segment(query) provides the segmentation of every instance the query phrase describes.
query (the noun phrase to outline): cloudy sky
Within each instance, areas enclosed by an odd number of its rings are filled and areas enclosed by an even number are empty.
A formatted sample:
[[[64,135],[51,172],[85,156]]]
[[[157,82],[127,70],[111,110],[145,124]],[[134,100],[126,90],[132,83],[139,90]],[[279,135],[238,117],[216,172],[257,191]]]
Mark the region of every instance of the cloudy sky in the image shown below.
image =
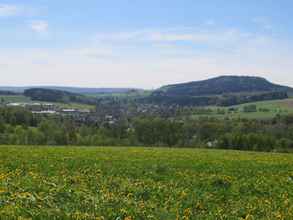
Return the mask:
[[[272,81],[293,86],[293,27],[292,23],[293,1],[289,0],[149,0],[85,0],[81,1],[63,0],[0,0],[0,85],[12,86],[23,85],[55,85],[101,87],[131,87],[156,88],[165,84],[198,80],[225,74],[254,75],[265,77]]]

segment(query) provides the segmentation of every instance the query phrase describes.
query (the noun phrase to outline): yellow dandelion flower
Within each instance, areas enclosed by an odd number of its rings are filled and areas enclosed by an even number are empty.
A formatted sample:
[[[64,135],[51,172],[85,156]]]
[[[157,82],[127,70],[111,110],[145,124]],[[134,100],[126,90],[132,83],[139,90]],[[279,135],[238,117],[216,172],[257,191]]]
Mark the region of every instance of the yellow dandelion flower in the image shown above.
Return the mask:
[[[6,178],[7,176],[7,174],[0,174],[0,180],[2,180]]]
[[[184,217],[188,219],[190,218],[188,217],[190,217],[192,213],[191,208],[188,208],[184,210]]]

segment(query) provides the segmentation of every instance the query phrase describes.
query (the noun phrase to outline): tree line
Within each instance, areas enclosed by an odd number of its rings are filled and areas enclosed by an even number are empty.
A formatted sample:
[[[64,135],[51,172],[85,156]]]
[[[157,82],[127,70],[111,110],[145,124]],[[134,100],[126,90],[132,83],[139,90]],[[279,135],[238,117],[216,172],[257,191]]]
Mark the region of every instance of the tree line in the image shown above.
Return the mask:
[[[184,119],[164,118],[153,116],[148,116],[129,118],[123,118],[112,124],[106,122],[102,123],[80,122],[69,116],[51,115],[36,115],[22,108],[12,107],[0,108],[0,144],[5,145],[52,145],[103,146],[150,146],[173,147],[198,147],[264,151],[289,151],[293,149],[293,115],[278,116],[270,120],[228,119],[203,118],[193,119],[188,118]]]
[[[288,97],[287,92],[277,91],[272,92],[250,93],[228,94],[217,95],[211,96],[190,96],[184,95],[186,96],[167,95],[163,92],[159,92],[152,93],[152,95],[142,98],[138,101],[142,103],[149,103],[162,105],[168,105],[191,106],[208,106],[212,105],[219,106],[231,106],[236,105],[253,102],[262,101],[272,100],[287,99]]]

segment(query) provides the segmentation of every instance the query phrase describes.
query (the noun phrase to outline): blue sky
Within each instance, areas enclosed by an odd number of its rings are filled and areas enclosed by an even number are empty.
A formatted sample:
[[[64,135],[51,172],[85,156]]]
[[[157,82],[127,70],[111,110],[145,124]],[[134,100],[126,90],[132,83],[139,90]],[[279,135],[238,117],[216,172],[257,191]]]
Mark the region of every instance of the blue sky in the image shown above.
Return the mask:
[[[197,80],[224,74],[255,75],[266,77],[275,82],[293,86],[293,77],[291,77],[293,67],[292,60],[293,56],[292,49],[293,33],[292,16],[293,2],[289,0],[245,0],[196,0],[150,0],[146,1],[138,0],[109,0],[105,1],[93,0],[74,1],[64,0],[14,0],[0,1],[0,70],[2,75],[0,81],[0,85],[60,85],[102,87],[132,87],[155,88],[165,84]]]

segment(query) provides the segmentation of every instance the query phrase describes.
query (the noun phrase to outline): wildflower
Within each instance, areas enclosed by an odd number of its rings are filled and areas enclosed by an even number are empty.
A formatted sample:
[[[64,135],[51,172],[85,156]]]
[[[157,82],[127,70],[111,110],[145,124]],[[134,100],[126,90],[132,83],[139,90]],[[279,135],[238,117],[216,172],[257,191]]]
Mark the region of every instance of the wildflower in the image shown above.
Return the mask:
[[[0,174],[0,180],[4,180],[7,176],[7,174]]]
[[[184,217],[182,218],[186,219],[189,219],[192,213],[191,208],[188,208],[184,210]]]

